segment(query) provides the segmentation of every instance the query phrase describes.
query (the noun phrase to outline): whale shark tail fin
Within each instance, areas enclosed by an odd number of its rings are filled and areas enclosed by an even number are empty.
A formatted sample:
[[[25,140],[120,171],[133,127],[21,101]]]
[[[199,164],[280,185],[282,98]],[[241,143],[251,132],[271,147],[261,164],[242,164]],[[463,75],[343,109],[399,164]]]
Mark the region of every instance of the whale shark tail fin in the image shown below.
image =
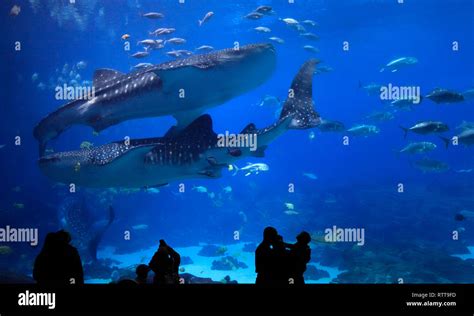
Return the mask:
[[[105,232],[114,221],[115,217],[115,213],[113,207],[109,206],[107,217],[107,223],[97,231],[87,246],[89,253],[94,261],[98,260],[97,259],[97,251],[100,241],[101,243],[102,237]]]
[[[312,96],[312,85],[314,72],[319,61],[315,59],[311,59],[304,63],[293,80],[288,95],[281,112],[279,120],[282,121],[290,118],[287,128],[290,129],[306,129],[315,127],[320,124],[321,120],[319,114],[315,111]]]

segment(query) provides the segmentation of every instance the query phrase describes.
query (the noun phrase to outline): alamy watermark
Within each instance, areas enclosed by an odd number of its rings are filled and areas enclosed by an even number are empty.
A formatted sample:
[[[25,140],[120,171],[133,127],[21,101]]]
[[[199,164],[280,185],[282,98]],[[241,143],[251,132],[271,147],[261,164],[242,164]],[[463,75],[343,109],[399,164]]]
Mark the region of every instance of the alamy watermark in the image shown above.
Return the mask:
[[[394,101],[399,100],[410,100],[413,104],[417,104],[421,102],[421,94],[419,86],[399,86],[393,85],[390,83],[386,86],[380,86],[380,100],[390,100]]]
[[[363,246],[365,243],[365,228],[339,228],[335,225],[331,228],[325,229],[325,242],[357,242],[357,246]]]
[[[225,134],[218,134],[218,138],[217,145],[219,147],[225,147],[240,148],[245,147],[250,148],[250,151],[256,151],[258,146],[257,145],[257,134],[253,133],[254,134],[233,134],[226,131]]]
[[[11,227],[8,225],[4,228],[0,228],[0,242],[28,242],[32,246],[38,246],[38,228],[17,228]]]
[[[72,86],[65,84],[62,86],[57,86],[55,89],[55,98],[58,100],[92,100],[95,96],[95,90],[94,86]]]

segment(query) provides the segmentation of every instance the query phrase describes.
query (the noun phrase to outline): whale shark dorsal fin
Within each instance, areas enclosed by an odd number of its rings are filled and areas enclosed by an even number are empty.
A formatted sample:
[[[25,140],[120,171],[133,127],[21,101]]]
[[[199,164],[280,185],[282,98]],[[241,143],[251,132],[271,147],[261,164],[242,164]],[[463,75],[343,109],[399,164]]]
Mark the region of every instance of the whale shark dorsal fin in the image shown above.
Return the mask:
[[[193,121],[187,126],[183,129],[175,134],[176,137],[190,139],[194,139],[195,136],[200,136],[205,135],[210,136],[217,137],[213,130],[213,125],[211,115],[205,114],[200,116]]]
[[[321,119],[318,113],[314,109],[314,103],[312,99],[312,82],[314,72],[319,61],[315,59],[311,59],[304,63],[295,77],[292,82],[289,95],[283,106],[280,116],[280,121],[290,119],[288,126],[289,129],[304,129],[314,127],[320,124]]]
[[[241,132],[241,134],[248,134],[253,133],[257,131],[256,127],[254,123],[251,123],[247,125]]]
[[[104,83],[118,78],[124,76],[124,73],[111,69],[105,68],[100,68],[102,69],[98,69],[94,72],[93,79],[93,85],[96,89],[104,86]]]

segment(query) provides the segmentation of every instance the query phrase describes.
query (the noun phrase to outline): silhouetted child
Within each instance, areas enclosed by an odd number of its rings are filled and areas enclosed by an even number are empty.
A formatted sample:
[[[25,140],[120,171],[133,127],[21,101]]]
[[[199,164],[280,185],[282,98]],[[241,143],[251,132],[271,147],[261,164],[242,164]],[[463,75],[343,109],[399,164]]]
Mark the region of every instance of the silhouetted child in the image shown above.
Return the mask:
[[[37,282],[38,284],[49,285],[74,284],[83,284],[84,282],[82,263],[78,252],[76,248],[70,245],[71,237],[68,232],[61,230],[54,233],[48,233],[41,251],[35,260],[33,272],[33,277]]]
[[[306,271],[306,267],[311,258],[311,248],[308,246],[311,241],[311,237],[309,233],[303,231],[296,237],[297,241],[294,245],[288,244],[286,245],[290,248],[289,259],[289,276],[294,280],[294,284],[300,285],[301,284],[305,284],[304,279],[304,272]]]
[[[179,275],[180,255],[169,246],[168,246],[164,240],[160,240],[160,244],[158,249],[149,264],[150,269],[155,273],[154,280],[154,284],[179,284]]]
[[[265,227],[263,234],[263,240],[258,246],[255,252],[255,264],[257,276],[256,281],[256,285],[269,285],[274,283],[275,279],[275,275],[277,268],[275,261],[276,257],[274,245],[278,238],[278,233],[276,229],[272,227]]]
[[[145,264],[141,264],[137,266],[136,271],[136,277],[135,281],[139,284],[146,284],[148,279],[148,275],[150,270],[150,267],[147,265]]]

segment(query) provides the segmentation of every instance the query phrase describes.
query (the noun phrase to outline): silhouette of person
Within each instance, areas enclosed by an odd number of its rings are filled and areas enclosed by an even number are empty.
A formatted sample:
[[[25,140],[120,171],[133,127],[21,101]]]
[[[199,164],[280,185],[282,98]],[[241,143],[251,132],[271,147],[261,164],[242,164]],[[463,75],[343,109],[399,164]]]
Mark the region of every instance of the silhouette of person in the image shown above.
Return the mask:
[[[81,284],[83,284],[84,280],[82,264],[79,254],[76,248],[70,245],[71,237],[69,233],[63,230],[53,233],[48,233],[41,251],[35,260],[33,272],[33,277],[38,284],[47,285]]]
[[[289,277],[293,279],[295,285],[300,285],[305,284],[304,279],[304,273],[306,270],[307,264],[311,258],[311,248],[308,246],[311,241],[311,237],[309,233],[303,231],[296,237],[297,241],[294,245],[288,244],[286,245],[290,248],[289,257]]]
[[[291,270],[290,263],[290,254],[287,248],[288,244],[284,243],[282,235],[278,235],[273,245],[274,253],[275,251],[274,257],[275,255],[274,262],[275,271],[274,278],[274,283],[278,285],[289,285],[290,271]]]
[[[275,279],[276,268],[275,261],[276,257],[275,252],[274,245],[278,237],[278,233],[276,229],[272,227],[265,227],[263,234],[263,240],[258,246],[255,252],[255,264],[257,276],[256,281],[256,285],[269,285],[274,283]]]
[[[154,280],[154,284],[179,284],[179,275],[180,255],[176,251],[166,244],[165,240],[160,240],[159,247],[157,251],[154,255],[149,264],[150,269],[155,273]]]
[[[139,284],[146,284],[148,279],[148,276],[150,269],[151,268],[147,265],[145,264],[141,264],[136,267],[136,277],[135,281]]]

